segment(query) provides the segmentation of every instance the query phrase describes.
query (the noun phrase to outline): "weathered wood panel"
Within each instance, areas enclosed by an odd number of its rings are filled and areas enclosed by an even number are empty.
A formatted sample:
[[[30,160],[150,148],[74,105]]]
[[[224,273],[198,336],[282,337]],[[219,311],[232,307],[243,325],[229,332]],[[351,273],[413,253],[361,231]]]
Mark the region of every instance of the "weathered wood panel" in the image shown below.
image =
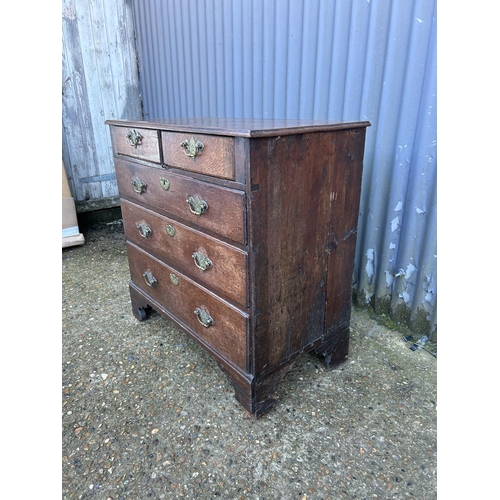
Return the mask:
[[[113,163],[111,141],[108,127],[104,123],[106,119],[129,118],[141,119],[142,115],[131,3],[124,0],[62,0],[62,134],[62,154],[71,191],[76,203],[78,212],[118,205],[118,191]]]

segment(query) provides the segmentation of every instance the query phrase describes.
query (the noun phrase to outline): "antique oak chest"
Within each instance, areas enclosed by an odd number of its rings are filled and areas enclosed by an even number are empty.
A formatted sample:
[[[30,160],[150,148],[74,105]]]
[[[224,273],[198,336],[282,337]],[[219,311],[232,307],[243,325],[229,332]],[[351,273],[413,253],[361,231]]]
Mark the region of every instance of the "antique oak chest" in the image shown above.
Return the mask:
[[[348,353],[352,282],[366,128],[370,122],[341,123],[308,121],[247,120],[200,118],[152,122],[140,121],[109,120],[123,219],[131,278],[129,284],[133,314],[142,322],[153,309],[167,317],[211,354],[231,382],[237,399],[254,417],[263,414],[274,405],[276,387],[301,353],[313,352],[324,358],[327,368],[344,361]]]

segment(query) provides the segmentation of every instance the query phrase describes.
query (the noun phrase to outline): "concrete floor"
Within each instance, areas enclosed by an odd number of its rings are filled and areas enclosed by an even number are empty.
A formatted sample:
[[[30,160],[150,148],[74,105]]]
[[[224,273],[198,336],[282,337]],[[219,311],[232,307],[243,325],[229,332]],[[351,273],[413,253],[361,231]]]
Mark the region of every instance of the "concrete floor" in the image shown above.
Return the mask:
[[[415,498],[420,500],[437,499],[436,358],[424,350],[412,351],[402,332],[387,328],[364,310],[353,309],[349,359],[335,371],[327,371],[316,356],[305,354],[277,389],[278,402],[271,412],[256,420],[250,417],[235,400],[231,386],[212,358],[167,320],[156,313],[141,323],[132,316],[128,288],[128,267],[122,225],[117,221],[95,225],[83,231],[86,244],[62,250],[62,384],[62,499],[171,499],[175,498],[224,499],[392,499]]]

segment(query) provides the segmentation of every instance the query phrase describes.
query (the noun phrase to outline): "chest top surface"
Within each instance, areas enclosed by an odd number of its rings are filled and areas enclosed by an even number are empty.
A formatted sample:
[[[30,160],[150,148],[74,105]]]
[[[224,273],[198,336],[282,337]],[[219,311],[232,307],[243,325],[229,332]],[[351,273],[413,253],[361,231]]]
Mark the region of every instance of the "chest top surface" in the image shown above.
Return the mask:
[[[193,117],[195,118],[157,119],[149,121],[107,120],[107,125],[132,126],[146,128],[184,132],[195,132],[219,135],[224,135],[246,137],[261,137],[281,135],[287,135],[319,131],[337,130],[357,128],[364,128],[371,124],[367,121],[360,121],[342,122],[322,120],[288,119],[256,119],[209,117]]]

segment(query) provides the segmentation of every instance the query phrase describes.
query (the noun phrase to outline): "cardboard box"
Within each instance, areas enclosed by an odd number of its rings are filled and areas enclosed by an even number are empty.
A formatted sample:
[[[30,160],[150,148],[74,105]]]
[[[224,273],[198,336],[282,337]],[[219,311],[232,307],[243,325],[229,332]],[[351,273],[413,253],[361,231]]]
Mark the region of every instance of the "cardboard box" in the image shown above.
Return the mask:
[[[72,196],[70,190],[69,184],[67,178],[65,170],[64,163],[62,163],[62,196],[63,198]]]
[[[62,166],[62,248],[70,246],[85,244],[84,236],[79,231],[75,203],[71,194],[65,171],[64,164]]]

